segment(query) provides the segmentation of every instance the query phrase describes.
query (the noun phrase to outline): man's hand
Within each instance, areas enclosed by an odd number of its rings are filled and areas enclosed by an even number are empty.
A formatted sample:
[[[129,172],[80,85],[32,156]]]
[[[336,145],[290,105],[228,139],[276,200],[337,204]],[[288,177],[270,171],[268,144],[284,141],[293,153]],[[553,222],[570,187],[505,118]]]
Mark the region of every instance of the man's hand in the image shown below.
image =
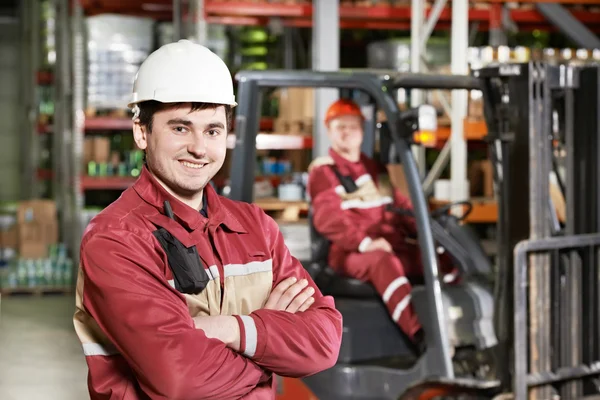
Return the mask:
[[[311,287],[306,288],[309,282],[305,279],[303,279],[298,282],[295,277],[291,277],[280,282],[271,293],[263,309],[279,310],[293,313],[305,311],[311,306],[314,301],[313,295],[315,290]]]
[[[392,253],[393,251],[391,244],[385,239],[383,238],[378,238],[374,240],[373,240],[365,250],[365,252],[369,252],[378,250],[382,250],[386,252]]]
[[[230,348],[235,351],[239,351],[240,345],[240,330],[238,322],[236,318],[232,316],[220,315],[214,316],[199,316],[193,318],[196,328],[204,331],[205,335],[209,338],[214,338],[219,340],[226,344]]]

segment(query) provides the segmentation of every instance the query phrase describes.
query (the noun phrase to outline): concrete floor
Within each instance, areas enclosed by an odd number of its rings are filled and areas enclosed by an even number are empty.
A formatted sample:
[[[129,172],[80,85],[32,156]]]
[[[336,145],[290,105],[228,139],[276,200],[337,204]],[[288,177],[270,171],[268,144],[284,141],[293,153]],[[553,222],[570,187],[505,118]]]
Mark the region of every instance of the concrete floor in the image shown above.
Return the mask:
[[[87,368],[81,348],[73,329],[72,318],[74,307],[74,297],[62,295],[36,297],[30,296],[3,296],[0,301],[0,400],[78,400],[89,399],[87,388]]]

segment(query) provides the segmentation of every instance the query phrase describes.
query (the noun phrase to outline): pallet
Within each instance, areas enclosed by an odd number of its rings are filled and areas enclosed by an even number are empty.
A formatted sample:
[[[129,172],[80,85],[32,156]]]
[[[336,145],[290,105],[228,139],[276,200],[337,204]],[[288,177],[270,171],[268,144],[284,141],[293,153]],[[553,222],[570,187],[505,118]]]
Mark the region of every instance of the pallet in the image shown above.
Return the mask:
[[[86,107],[85,114],[87,118],[101,117],[105,117],[122,118],[130,117],[131,112],[126,109],[109,109],[90,107]]]
[[[264,198],[255,200],[254,203],[275,219],[284,222],[298,222],[303,214],[308,211],[308,203],[304,201],[282,201],[276,198]]]
[[[69,294],[73,292],[73,288],[69,286],[39,286],[35,287],[6,287],[0,288],[0,295],[5,296],[26,295],[41,296],[53,294]]]

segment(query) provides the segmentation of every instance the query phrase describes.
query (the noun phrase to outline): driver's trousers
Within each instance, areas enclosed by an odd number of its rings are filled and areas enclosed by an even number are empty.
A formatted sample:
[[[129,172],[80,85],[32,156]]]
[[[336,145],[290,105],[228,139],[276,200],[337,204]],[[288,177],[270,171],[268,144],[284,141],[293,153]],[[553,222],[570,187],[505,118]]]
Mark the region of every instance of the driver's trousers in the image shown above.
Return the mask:
[[[390,253],[380,250],[362,253],[357,252],[348,254],[340,267],[336,269],[343,274],[362,281],[371,283],[381,297],[395,323],[399,325],[403,332],[412,340],[421,327],[415,311],[411,301],[411,280],[423,281],[423,268],[420,251],[417,245],[406,244],[402,246],[394,246],[394,253]],[[445,253],[438,256],[440,274],[446,282],[452,282],[456,280],[456,271],[449,256]]]

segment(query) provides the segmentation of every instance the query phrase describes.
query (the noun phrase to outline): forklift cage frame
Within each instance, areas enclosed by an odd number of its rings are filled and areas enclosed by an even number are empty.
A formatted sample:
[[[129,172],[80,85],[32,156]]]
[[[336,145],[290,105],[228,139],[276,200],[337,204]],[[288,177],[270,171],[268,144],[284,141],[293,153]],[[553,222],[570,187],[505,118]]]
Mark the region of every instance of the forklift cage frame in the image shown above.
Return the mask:
[[[535,373],[531,373],[528,368],[529,364],[528,325],[529,320],[527,310],[528,304],[529,274],[531,269],[543,267],[535,264],[530,256],[536,254],[540,255],[559,251],[572,257],[573,253],[587,252],[591,254],[597,253],[600,246],[600,234],[583,234],[567,236],[527,240],[520,242],[516,247],[514,253],[515,278],[513,288],[515,306],[514,321],[514,370],[513,391],[515,400],[527,399],[529,388],[551,385],[566,381],[575,381],[585,378],[600,375],[600,366],[597,362],[587,365],[583,363],[572,367],[562,367],[557,370],[547,370]],[[569,269],[575,266],[570,264]]]
[[[253,187],[255,174],[256,136],[259,130],[261,90],[266,88],[299,87],[330,88],[359,90],[367,94],[387,118],[391,139],[397,150],[398,157],[403,166],[415,215],[420,249],[424,267],[424,274],[429,312],[432,317],[431,330],[427,336],[428,355],[424,360],[431,375],[442,378],[455,379],[443,307],[440,281],[438,277],[438,263],[430,224],[429,211],[416,164],[410,146],[411,137],[405,132],[400,132],[400,111],[394,96],[395,89],[447,89],[483,90],[479,79],[469,76],[449,76],[399,73],[395,71],[359,70],[329,72],[272,70],[270,71],[241,71],[235,76],[238,83],[238,104],[236,116],[236,148],[232,163],[231,186],[231,199],[249,202],[253,202]]]
[[[600,348],[595,340],[600,330],[598,261],[600,257],[600,219],[597,152],[600,147],[600,121],[598,114],[600,99],[600,65],[579,66],[553,65],[542,62],[529,62],[492,65],[473,72],[482,81],[485,113],[499,203],[499,265],[496,283],[495,323],[499,342],[496,361],[503,391],[513,389],[515,399],[548,399],[556,394],[563,398],[579,398],[600,392]],[[566,214],[564,229],[560,225],[550,193],[549,175],[551,171],[559,172],[553,154],[555,150],[553,142],[563,142],[566,154],[564,158],[566,181],[560,189],[565,196]]]

